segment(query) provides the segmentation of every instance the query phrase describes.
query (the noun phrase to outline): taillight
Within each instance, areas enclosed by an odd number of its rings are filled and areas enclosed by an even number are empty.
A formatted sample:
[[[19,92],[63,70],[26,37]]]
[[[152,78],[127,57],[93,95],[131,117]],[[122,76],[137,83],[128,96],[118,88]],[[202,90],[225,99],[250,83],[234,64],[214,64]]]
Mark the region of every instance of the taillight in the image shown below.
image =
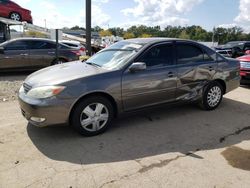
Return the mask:
[[[81,51],[79,50],[73,50],[75,51],[70,51],[73,53],[78,56],[81,56]]]
[[[85,52],[87,50],[83,47],[81,47],[80,50],[81,51]]]

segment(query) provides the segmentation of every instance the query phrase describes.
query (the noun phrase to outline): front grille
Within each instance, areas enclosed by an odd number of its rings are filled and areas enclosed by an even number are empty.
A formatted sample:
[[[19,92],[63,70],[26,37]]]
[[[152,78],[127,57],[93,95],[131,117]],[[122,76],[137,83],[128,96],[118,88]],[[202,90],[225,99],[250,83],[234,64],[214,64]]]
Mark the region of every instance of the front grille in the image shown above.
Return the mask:
[[[29,92],[32,88],[33,87],[25,83],[23,85],[25,94]]]

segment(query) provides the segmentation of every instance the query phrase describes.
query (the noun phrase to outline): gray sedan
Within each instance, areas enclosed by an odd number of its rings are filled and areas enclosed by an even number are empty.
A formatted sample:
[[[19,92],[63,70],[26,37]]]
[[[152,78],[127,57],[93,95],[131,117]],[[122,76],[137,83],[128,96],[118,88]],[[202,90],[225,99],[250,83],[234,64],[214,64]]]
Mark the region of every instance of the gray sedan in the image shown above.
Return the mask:
[[[19,92],[19,100],[22,113],[30,123],[40,127],[57,124],[70,124],[80,133],[87,136],[92,136],[102,133],[110,126],[112,119],[122,113],[129,112],[150,106],[180,102],[197,102],[204,110],[213,110],[217,108],[221,102],[224,94],[237,88],[240,80],[239,71],[239,61],[225,58],[211,49],[198,43],[191,41],[174,39],[154,38],[149,39],[134,39],[119,42],[100,52],[95,55],[86,62],[73,62],[49,67],[34,73],[27,78],[24,83]]]

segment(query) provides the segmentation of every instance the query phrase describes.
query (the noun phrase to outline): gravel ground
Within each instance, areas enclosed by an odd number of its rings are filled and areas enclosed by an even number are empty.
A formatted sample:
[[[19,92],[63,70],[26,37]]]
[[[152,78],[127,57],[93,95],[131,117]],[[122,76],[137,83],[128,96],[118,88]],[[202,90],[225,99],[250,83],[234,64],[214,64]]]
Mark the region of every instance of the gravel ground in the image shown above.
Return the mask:
[[[17,101],[0,102],[0,188],[42,188],[46,187],[51,188],[129,188],[162,188],[166,187],[189,188],[249,188],[250,182],[250,91],[250,87],[241,87],[226,95],[220,107],[214,111],[207,112],[201,110],[195,106],[189,105],[178,106],[170,108],[161,108],[117,119],[106,133],[95,137],[82,137],[69,127],[53,127],[37,128],[29,124],[22,116]]]
[[[18,74],[11,73],[9,74],[4,74],[0,76],[0,102],[14,101],[17,100],[17,95],[18,91],[22,84],[24,80],[27,76],[30,73],[18,73]]]

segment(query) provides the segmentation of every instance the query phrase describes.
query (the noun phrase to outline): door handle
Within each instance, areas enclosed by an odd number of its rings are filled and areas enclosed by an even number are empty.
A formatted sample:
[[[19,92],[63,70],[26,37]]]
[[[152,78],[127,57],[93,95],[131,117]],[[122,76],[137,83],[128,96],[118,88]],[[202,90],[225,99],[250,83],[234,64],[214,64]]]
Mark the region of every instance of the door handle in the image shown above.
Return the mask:
[[[48,52],[48,54],[55,54],[55,52]]]
[[[209,71],[213,71],[215,69],[211,66],[209,66]]]
[[[23,54],[19,54],[22,56],[27,56],[29,55],[25,53]]]
[[[168,75],[169,79],[170,78],[174,77],[174,73],[173,72],[169,72]]]

